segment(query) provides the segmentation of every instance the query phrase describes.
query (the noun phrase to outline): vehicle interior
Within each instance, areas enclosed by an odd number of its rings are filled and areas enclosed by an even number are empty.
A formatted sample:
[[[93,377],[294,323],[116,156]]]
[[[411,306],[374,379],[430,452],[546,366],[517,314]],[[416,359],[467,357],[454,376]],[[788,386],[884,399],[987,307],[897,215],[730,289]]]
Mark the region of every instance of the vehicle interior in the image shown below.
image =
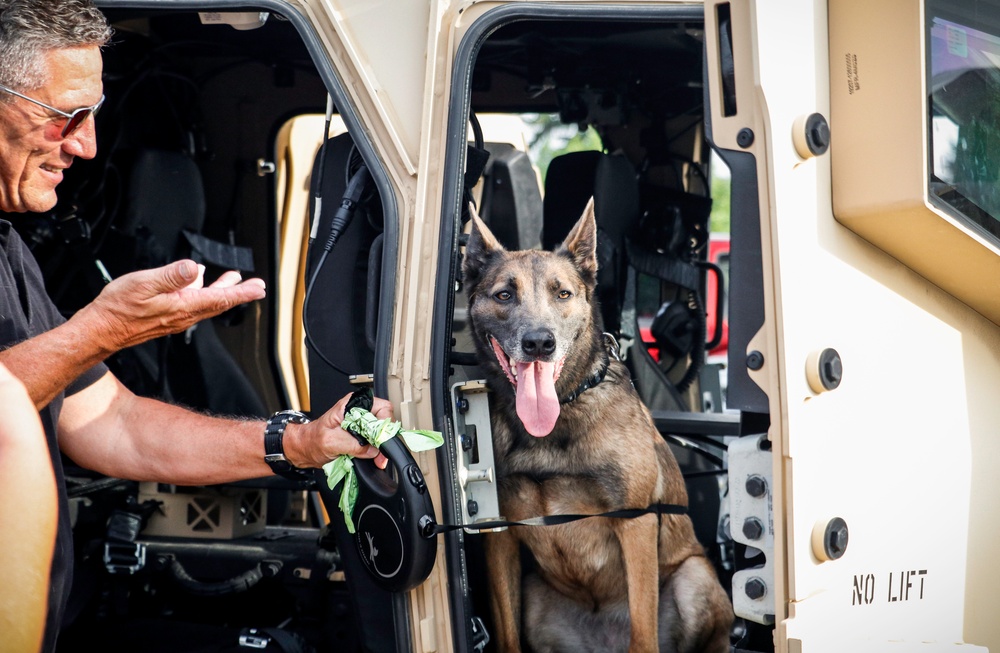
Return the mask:
[[[263,10],[219,15],[108,4],[104,7],[117,32],[104,54],[105,106],[97,117],[98,156],[68,170],[56,209],[15,224],[39,261],[53,300],[67,317],[96,296],[108,279],[187,256],[206,264],[208,281],[229,268],[267,281],[268,298],[199,324],[195,329],[115,354],[107,365],[132,391],[218,414],[259,419],[289,407],[317,417],[341,397],[386,372],[397,217],[370,149],[348,120],[338,123],[336,80],[325,74],[303,19]],[[459,209],[468,197],[506,247],[553,247],[575,221],[591,195],[605,242],[599,286],[605,329],[616,337],[640,393],[685,472],[695,528],[725,587],[735,571],[761,565],[761,551],[732,541],[728,510],[727,445],[741,435],[766,431],[766,411],[739,394],[746,381],[742,349],[735,367],[717,355],[725,328],[731,348],[745,346],[757,325],[741,321],[739,244],[735,237],[726,273],[709,260],[713,179],[724,171],[711,154],[710,125],[706,124],[701,6],[657,11],[512,15],[483,22],[481,40],[459,49],[455,80],[467,69],[470,85],[454,87],[451,122],[468,126],[469,139],[450,142],[441,223],[442,245],[435,302],[435,428],[446,434],[437,456],[443,478],[457,487],[461,419],[451,393],[455,385],[481,379],[468,335],[459,270],[468,217]],[[234,651],[249,648],[288,651],[415,651],[403,593],[386,591],[365,573],[330,490],[318,475],[302,482],[272,477],[223,486],[185,488],[102,477],[65,460],[77,552],[73,594],[60,650],[155,651]],[[456,650],[492,650],[481,535],[456,531],[437,536],[446,553]],[[771,626],[738,619],[732,642],[739,650],[772,651]],[[114,527],[121,515],[139,515],[144,526],[136,538],[121,538]],[[468,519],[468,508],[447,492],[441,524]],[[515,118],[522,126],[519,138],[494,128],[493,116]],[[576,129],[590,134],[590,147],[569,152]],[[351,215],[337,227],[333,213],[349,197]],[[328,92],[333,99],[332,117],[325,118]],[[740,218],[734,194],[733,229]]]
[[[598,296],[605,330],[615,338],[635,386],[681,466],[687,484],[696,531],[726,587],[735,571],[761,565],[762,552],[732,540],[728,507],[728,443],[759,428],[767,416],[741,410],[738,377],[735,401],[726,404],[730,368],[722,342],[749,338],[724,315],[737,321],[744,311],[728,302],[741,279],[729,280],[729,258],[710,255],[712,239],[729,239],[729,215],[720,224],[710,225],[714,190],[730,190],[712,179],[716,174],[729,181],[724,157],[713,157],[706,116],[703,74],[704,25],[700,6],[631,17],[610,13],[587,18],[556,13],[501,17],[481,29],[487,35],[473,51],[469,89],[453,88],[453,126],[457,126],[467,107],[472,139],[466,150],[465,186],[478,171],[478,149],[490,153],[478,184],[457,195],[446,183],[444,234],[463,245],[469,230],[468,213],[459,208],[469,199],[505,249],[554,248],[561,242],[593,196],[598,230]],[[460,257],[453,258],[451,272],[457,280],[446,383],[450,401],[441,401],[458,434],[454,457],[461,466],[483,451],[467,451],[470,438],[462,431],[483,374],[476,364],[461,284]],[[738,619],[731,640],[739,650],[771,650],[771,616],[758,623]],[[516,137],[491,143],[489,123],[497,115],[517,114],[533,126],[521,143]],[[491,519],[471,482],[461,491],[457,513],[464,524]],[[477,533],[469,529],[462,547],[472,579],[486,574]],[[546,139],[561,131],[572,145],[550,157]],[[473,591],[469,599],[474,615],[489,616],[486,598]],[[455,79],[466,76],[461,47]],[[484,427],[480,422],[471,432],[480,439]],[[469,464],[465,477],[480,465]]]

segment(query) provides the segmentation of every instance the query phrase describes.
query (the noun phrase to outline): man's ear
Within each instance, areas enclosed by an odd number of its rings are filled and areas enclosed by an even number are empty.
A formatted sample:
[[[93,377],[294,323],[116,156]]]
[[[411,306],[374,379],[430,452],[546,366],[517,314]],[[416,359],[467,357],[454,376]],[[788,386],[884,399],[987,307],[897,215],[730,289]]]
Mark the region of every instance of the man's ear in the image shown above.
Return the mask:
[[[598,266],[596,251],[597,247],[597,230],[594,209],[594,201],[593,196],[586,206],[581,216],[561,245],[555,250],[557,254],[568,256],[580,272],[586,282],[590,285],[596,285]]]
[[[502,246],[478,215],[474,205],[470,201],[469,210],[471,218],[471,230],[465,250],[463,265],[463,281],[470,291],[480,279],[483,268],[489,263],[493,256],[504,251]]]

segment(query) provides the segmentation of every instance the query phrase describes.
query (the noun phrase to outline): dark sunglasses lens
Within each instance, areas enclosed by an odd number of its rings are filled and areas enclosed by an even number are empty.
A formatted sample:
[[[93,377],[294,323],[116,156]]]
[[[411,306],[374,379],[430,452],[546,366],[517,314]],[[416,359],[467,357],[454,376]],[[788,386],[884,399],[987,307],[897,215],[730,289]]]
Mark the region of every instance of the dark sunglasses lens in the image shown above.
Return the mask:
[[[67,137],[76,131],[94,111],[89,108],[76,110],[67,121],[62,131],[62,137]]]

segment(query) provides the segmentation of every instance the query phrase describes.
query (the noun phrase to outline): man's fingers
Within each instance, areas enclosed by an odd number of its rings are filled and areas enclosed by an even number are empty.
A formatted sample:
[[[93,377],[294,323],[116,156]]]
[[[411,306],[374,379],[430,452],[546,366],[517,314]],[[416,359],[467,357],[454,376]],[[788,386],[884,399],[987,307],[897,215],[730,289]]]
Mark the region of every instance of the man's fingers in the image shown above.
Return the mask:
[[[266,296],[265,284],[259,280],[249,280],[238,284],[229,288],[224,288],[226,296],[233,306],[251,301],[262,299]]]
[[[239,284],[242,279],[242,275],[237,271],[231,270],[226,272],[225,272],[214,282],[209,286],[213,288],[218,288],[231,287]]]
[[[388,460],[384,454],[374,446],[368,445],[363,450],[357,457],[364,458],[373,459],[374,462],[379,469],[386,469],[388,462]]]
[[[264,298],[266,293],[261,285],[243,283],[230,287],[211,287],[199,290],[196,295],[186,300],[187,314],[197,321],[216,316],[234,307]]]
[[[373,401],[373,408],[371,412],[377,417],[381,419],[393,419],[393,405],[387,400],[375,397]]]
[[[204,274],[206,269],[203,264],[197,264],[197,274],[195,278],[185,289],[193,289],[197,290],[204,287]]]
[[[200,319],[218,314],[236,306],[249,302],[262,299],[266,296],[265,283],[259,279],[252,279],[241,282],[241,275],[235,271],[230,271],[225,273],[207,288],[199,288],[197,294],[191,295],[189,300],[192,313],[198,315]]]
[[[204,269],[191,260],[186,259],[175,262],[152,271],[154,274],[152,280],[153,289],[159,293],[171,292],[188,287],[200,280]]]

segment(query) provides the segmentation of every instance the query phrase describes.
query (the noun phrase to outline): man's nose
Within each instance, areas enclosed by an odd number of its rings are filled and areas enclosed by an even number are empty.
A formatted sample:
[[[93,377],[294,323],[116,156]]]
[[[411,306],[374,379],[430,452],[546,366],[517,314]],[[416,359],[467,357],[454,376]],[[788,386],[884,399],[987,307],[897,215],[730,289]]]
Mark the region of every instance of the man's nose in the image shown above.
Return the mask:
[[[65,138],[62,145],[63,150],[69,154],[85,159],[91,159],[95,157],[97,152],[96,131],[94,118],[91,114],[77,130]]]

